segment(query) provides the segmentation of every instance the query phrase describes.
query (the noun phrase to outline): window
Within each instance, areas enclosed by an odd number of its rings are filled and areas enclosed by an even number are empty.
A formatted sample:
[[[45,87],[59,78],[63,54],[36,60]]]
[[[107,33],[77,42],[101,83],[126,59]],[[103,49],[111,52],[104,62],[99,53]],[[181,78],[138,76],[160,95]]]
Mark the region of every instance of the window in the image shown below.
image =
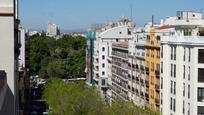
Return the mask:
[[[163,77],[161,77],[161,89],[163,89]]]
[[[204,69],[202,68],[198,68],[198,82],[202,82],[203,84],[204,80]]]
[[[176,94],[176,82],[174,82],[174,94]]]
[[[173,64],[171,64],[171,76],[173,76]]]
[[[183,29],[184,35],[185,36],[191,36],[192,32],[192,30],[190,29]]]
[[[130,29],[126,30],[128,31],[128,35],[131,35],[131,30]]]
[[[171,60],[173,60],[173,47],[171,47]]]
[[[185,101],[183,99],[183,114],[185,114]]]
[[[151,71],[154,71],[154,63],[152,61],[151,66]]]
[[[102,65],[103,69],[105,66],[104,62]]]
[[[105,57],[106,56],[102,55],[102,59],[105,59]]]
[[[185,61],[186,49],[184,47],[184,56],[183,60]]]
[[[204,102],[204,88],[198,88],[197,94],[198,96],[197,97],[197,101],[202,102]]]
[[[105,75],[105,72],[103,70],[102,75]]]
[[[198,52],[198,63],[204,63],[204,49],[199,49]]]
[[[171,81],[170,91],[172,94],[173,90],[173,81]]]
[[[188,98],[190,98],[190,85],[188,85]]]
[[[184,68],[183,71],[183,77],[185,80],[185,65],[182,67]]]
[[[176,47],[174,47],[174,60],[176,60]]]
[[[190,115],[190,103],[188,103],[188,115]]]
[[[172,110],[172,104],[173,106],[172,101],[172,96],[170,99],[170,110]]]
[[[163,62],[161,62],[161,73],[163,73]]]
[[[190,79],[190,67],[187,68],[189,68],[188,79],[189,81]]]
[[[105,47],[102,47],[102,51],[105,51]]]
[[[163,46],[161,46],[161,58],[163,58]]]
[[[183,95],[185,98],[185,83],[183,83]]]
[[[189,61],[188,59],[189,63],[191,59],[191,49],[189,47],[189,59],[188,57]]]
[[[162,101],[163,95],[163,93],[161,93],[161,106],[163,103],[163,99]]]
[[[156,37],[157,41],[160,41],[160,36],[158,36]]]
[[[104,86],[105,84],[105,79],[102,79],[101,85]]]
[[[176,77],[176,65],[174,63],[174,77]]]
[[[174,113],[176,110],[176,101],[177,100],[173,99],[173,105],[174,103],[173,108]]]
[[[204,107],[202,106],[198,106],[197,111],[197,115],[204,115]]]

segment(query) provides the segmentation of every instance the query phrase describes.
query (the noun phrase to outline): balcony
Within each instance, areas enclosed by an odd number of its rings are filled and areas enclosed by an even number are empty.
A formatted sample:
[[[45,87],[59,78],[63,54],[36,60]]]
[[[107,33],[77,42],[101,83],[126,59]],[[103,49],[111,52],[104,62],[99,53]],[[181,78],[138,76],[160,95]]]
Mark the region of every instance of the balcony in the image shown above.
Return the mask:
[[[146,101],[149,101],[149,95],[146,91],[145,95]]]
[[[149,88],[149,81],[145,80],[146,88]]]
[[[156,106],[159,106],[160,104],[160,100],[156,98],[155,101]]]
[[[155,74],[157,78],[159,78],[160,74],[159,70],[155,70]]]
[[[149,75],[149,70],[150,69],[146,70],[146,75]]]
[[[139,83],[139,79],[140,78],[136,77],[136,82]]]
[[[204,102],[204,96],[198,96],[198,102]]]
[[[142,79],[141,78],[140,82],[143,87],[144,85],[144,80]]]
[[[157,83],[155,86],[156,91],[159,92],[160,91],[160,87]]]

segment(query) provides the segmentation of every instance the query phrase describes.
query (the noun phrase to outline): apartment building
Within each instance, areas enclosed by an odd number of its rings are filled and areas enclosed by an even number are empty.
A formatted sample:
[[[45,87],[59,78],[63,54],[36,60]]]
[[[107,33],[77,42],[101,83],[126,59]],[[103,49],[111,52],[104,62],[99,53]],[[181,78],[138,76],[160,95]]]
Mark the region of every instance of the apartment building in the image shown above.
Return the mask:
[[[111,84],[109,84],[111,91],[111,99],[114,100],[118,97],[125,101],[127,101],[129,100],[128,91],[128,41],[125,41],[121,42],[116,42],[112,44],[112,56],[111,73]]]
[[[146,89],[145,82],[146,75],[145,68],[145,47],[144,45],[146,40],[144,31],[143,31],[145,27],[144,28],[140,28],[136,29],[133,30],[133,38],[129,40],[128,55],[128,92],[129,100],[130,100],[135,104],[138,106],[145,107],[145,101],[146,103],[145,96]]]
[[[147,36],[147,39],[145,44],[146,52],[146,58],[145,62],[146,68],[146,103],[149,108],[154,109],[159,109],[160,103],[160,86],[159,88],[160,82],[160,36],[157,36],[156,32],[155,31],[155,27],[152,27],[149,32]]]
[[[111,23],[106,26],[103,28],[96,30],[94,30],[95,32],[93,43],[92,49],[91,51],[93,51],[91,56],[88,57],[93,57],[92,60],[93,64],[91,70],[91,66],[87,66],[88,73],[93,70],[92,77],[89,76],[92,74],[87,74],[87,78],[89,79],[91,78],[93,82],[92,83],[97,88],[100,93],[102,98],[107,99],[108,82],[108,78],[111,78],[111,75],[112,74],[107,74],[109,73],[111,69],[110,60],[111,60],[112,44],[114,42],[118,42],[123,41],[126,39],[130,39],[132,38],[130,29],[131,25],[131,24],[128,19],[123,19],[116,23]],[[108,77],[109,75],[110,75],[110,77]]]
[[[18,60],[18,64],[19,78],[19,110],[23,113],[28,107],[24,105],[28,104],[29,96],[30,98],[29,94],[29,90],[30,86],[29,81],[30,83],[29,75],[28,58],[28,36],[26,32],[26,29],[25,29],[21,27],[19,27],[19,34],[21,47],[20,48],[20,52]]]
[[[18,114],[19,103],[18,98],[19,100],[18,93],[18,57],[20,50],[19,51],[20,44],[18,36],[19,36],[18,31],[19,27],[18,26],[20,22],[19,18],[18,17],[18,0],[1,0],[0,3],[0,39],[0,64],[0,70],[4,70],[7,78],[6,91],[4,99],[2,106],[0,109],[0,114],[3,115],[14,115]]]
[[[60,35],[60,31],[59,26],[53,23],[49,22],[48,24],[47,31],[47,36],[54,37],[58,37],[56,36]]]
[[[161,88],[160,95],[161,98],[160,103],[161,103],[160,110],[163,115],[204,115],[204,105],[203,100],[204,88],[203,79],[204,67],[203,62],[204,52],[203,54],[204,48],[204,37],[199,35],[199,31],[203,29],[204,25],[204,21],[202,18],[202,14],[198,12],[190,12],[184,11],[182,12],[178,12],[177,18],[165,19],[169,21],[164,22],[162,27],[158,28],[160,32],[161,31],[167,31],[162,33],[161,38],[161,66],[160,73],[161,71],[160,84],[160,90]]]

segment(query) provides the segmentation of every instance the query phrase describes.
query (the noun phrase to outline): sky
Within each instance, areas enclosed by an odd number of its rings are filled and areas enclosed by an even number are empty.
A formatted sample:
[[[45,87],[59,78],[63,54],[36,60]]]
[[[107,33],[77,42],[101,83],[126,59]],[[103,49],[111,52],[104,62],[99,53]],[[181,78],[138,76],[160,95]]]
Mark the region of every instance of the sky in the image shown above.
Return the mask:
[[[151,21],[151,17],[153,14],[157,23],[163,18],[170,16],[175,16],[177,11],[185,10],[186,11],[200,11],[203,9],[204,14],[204,0],[19,0],[20,8],[19,12],[22,26],[31,29],[42,30],[46,30],[48,22],[56,23],[63,30],[70,30],[85,29],[91,26],[91,24],[102,24],[110,22],[115,22],[123,18],[131,18],[131,5],[132,7],[132,18],[134,22],[135,22],[137,26],[143,26],[147,22]]]

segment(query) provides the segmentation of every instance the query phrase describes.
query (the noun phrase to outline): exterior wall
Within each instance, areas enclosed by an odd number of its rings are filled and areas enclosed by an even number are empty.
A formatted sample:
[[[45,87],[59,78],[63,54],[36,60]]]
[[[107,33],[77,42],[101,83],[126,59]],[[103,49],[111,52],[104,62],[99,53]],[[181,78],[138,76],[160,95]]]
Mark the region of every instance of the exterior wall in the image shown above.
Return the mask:
[[[130,33],[128,33],[128,29],[129,27],[125,25],[121,26],[112,27],[107,29],[102,30],[104,31],[100,31],[96,30],[96,39],[94,42],[94,69],[95,67],[94,76],[95,86],[96,86],[100,93],[102,98],[105,99],[107,98],[108,85],[112,85],[110,84],[108,84],[108,80],[111,84],[110,78],[109,80],[107,79],[111,77],[110,69],[111,71],[111,64],[110,60],[111,60],[112,47],[112,43],[114,42],[118,42],[123,41],[126,39],[130,39],[131,37]],[[110,98],[111,93],[110,89],[108,94],[109,96]],[[105,65],[103,68],[102,65],[105,64]],[[104,47],[104,51],[103,49]],[[98,62],[97,60],[98,58]]]
[[[147,97],[146,96],[146,101],[149,106],[149,108],[154,109],[159,109],[160,101],[160,95],[159,90],[160,90],[159,86],[160,82],[159,78],[160,78],[159,72],[160,68],[160,44],[159,39],[158,41],[154,30],[153,29],[150,33],[149,38],[147,38],[147,41],[145,45],[146,47],[146,67],[149,72],[146,77],[147,83],[149,86],[150,87],[146,87]]]
[[[18,76],[17,67],[18,63],[17,58],[19,50],[18,49],[18,24],[19,22],[16,17],[18,17],[17,14],[15,7],[13,7],[17,5],[17,0],[13,1],[9,0],[2,0],[0,3],[0,26],[1,24],[0,31],[0,39],[1,37],[0,47],[1,51],[0,52],[0,70],[5,70],[7,77],[7,88],[6,95],[4,101],[4,103],[1,110],[0,109],[0,114],[5,114],[10,115],[19,114],[17,113],[18,107],[18,82]]]
[[[129,78],[128,84],[129,92],[129,99],[133,101],[137,106],[145,107],[145,94],[146,90],[145,81],[146,76],[145,67],[145,45],[144,47],[145,40],[143,39],[144,35],[143,34],[139,35],[140,34],[135,34],[132,36],[134,36],[132,40],[129,40],[129,63],[129,72],[128,70]]]
[[[189,38],[189,37],[183,37],[183,41],[186,38],[188,38],[187,39],[186,43],[182,43],[175,41],[172,43],[168,43],[166,42],[162,43],[161,49],[162,47],[163,49],[163,56],[161,59],[161,65],[163,65],[162,69],[163,73],[161,71],[161,83],[163,87],[161,87],[161,100],[162,102],[161,107],[161,111],[163,114],[182,115],[186,115],[190,114],[193,115],[197,115],[198,107],[199,106],[203,107],[204,106],[203,102],[198,102],[198,87],[203,88],[204,87],[203,83],[199,83],[198,80],[198,68],[204,68],[203,64],[198,63],[198,49],[204,49],[204,46],[202,45],[197,46],[195,43],[193,43],[194,36],[191,41],[187,42]],[[176,60],[172,60],[171,57],[171,47],[176,47]],[[176,66],[176,76],[171,76],[171,64],[175,64]],[[175,107],[175,111],[170,109],[171,103],[171,98],[176,100]],[[171,87],[171,82],[176,83],[176,87],[172,86]],[[176,93],[171,93],[171,88],[175,89]],[[200,41],[200,44],[204,43]],[[192,45],[187,45],[190,43]],[[173,101],[173,105],[174,107],[174,103]],[[185,65],[185,70],[184,68]]]
[[[118,97],[125,101],[127,101],[129,100],[128,95],[128,63],[128,46],[121,46],[113,45],[112,48],[112,66],[111,70],[112,70],[111,82],[112,82],[111,86],[112,96],[111,98],[114,100]]]
[[[47,34],[47,35],[51,37],[55,37],[60,34],[60,32],[59,28],[56,24],[50,23],[48,23]]]

